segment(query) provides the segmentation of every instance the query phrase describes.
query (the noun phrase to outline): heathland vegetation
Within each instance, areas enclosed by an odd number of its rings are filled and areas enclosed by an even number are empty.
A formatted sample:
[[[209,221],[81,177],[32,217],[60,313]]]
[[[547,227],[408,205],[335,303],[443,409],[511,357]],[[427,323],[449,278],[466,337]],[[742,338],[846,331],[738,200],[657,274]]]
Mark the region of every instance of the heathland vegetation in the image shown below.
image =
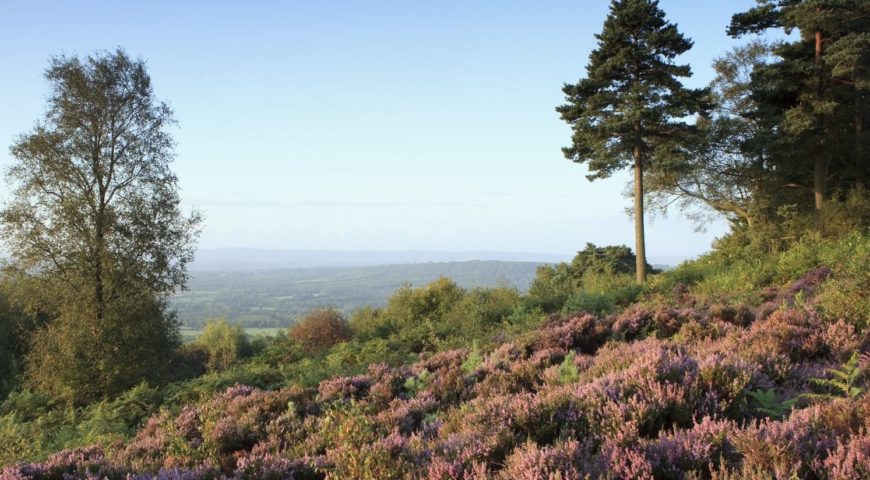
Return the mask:
[[[396,290],[383,307],[361,307],[349,313],[317,308],[278,336],[251,338],[230,322],[210,322],[199,340],[182,344],[166,297],[183,283],[199,217],[182,215],[170,170],[171,142],[163,133],[171,112],[153,98],[144,64],[119,52],[53,60],[47,76],[53,87],[46,119],[14,145],[13,198],[0,216],[11,257],[3,277],[0,319],[0,476],[12,479],[116,478],[421,479],[697,479],[861,479],[870,477],[870,259],[866,102],[870,80],[870,4],[856,0],[761,1],[758,7],[733,17],[729,32],[737,37],[780,27],[800,34],[770,45],[757,39],[715,61],[717,76],[708,89],[686,90],[676,80],[691,73],[673,59],[691,46],[652,0],[614,0],[585,79],[565,87],[568,104],[558,109],[575,132],[566,156],[588,164],[594,178],[631,165],[636,173],[637,247],[586,245],[571,262],[539,268],[527,293],[510,287],[463,288],[449,278]],[[649,267],[643,255],[643,198],[656,207],[677,201],[693,216],[724,215],[733,226],[708,254],[661,273]]]

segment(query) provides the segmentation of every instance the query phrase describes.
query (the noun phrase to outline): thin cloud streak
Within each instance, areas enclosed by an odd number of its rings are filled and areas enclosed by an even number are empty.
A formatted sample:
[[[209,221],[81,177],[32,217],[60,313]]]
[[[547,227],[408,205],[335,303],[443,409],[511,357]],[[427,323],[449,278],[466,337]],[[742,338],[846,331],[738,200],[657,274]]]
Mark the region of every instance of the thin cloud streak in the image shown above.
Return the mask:
[[[188,202],[198,207],[233,208],[289,209],[304,208],[418,208],[439,207],[462,208],[478,208],[489,207],[489,205],[477,203],[449,202],[361,202],[339,201],[319,201],[283,202],[264,200],[237,200],[233,201],[218,199],[196,199]]]

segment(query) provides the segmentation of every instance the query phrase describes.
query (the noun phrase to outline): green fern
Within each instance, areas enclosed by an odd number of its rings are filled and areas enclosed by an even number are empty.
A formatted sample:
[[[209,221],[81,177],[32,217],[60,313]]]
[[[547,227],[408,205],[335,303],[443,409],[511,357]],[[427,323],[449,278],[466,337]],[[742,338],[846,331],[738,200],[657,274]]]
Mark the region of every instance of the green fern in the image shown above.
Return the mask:
[[[469,353],[466,360],[462,363],[461,368],[463,372],[467,375],[474,373],[483,363],[483,356],[480,351],[477,341],[475,340]]]
[[[826,369],[831,378],[814,378],[809,380],[812,384],[829,391],[825,393],[810,393],[804,394],[805,397],[817,400],[827,400],[837,398],[856,398],[864,392],[864,388],[861,385],[864,375],[864,369],[861,365],[861,356],[857,351],[839,368]]]
[[[423,370],[421,373],[416,376],[412,376],[408,377],[404,383],[404,388],[409,392],[414,395],[416,395],[427,388],[429,383],[430,378],[430,374],[427,370]]]
[[[574,361],[576,354],[573,350],[565,356],[563,361],[559,367],[559,384],[569,384],[577,382],[579,378],[579,370]]]
[[[785,416],[792,408],[797,399],[789,399],[782,401],[778,400],[774,389],[763,390],[757,389],[755,390],[747,391],[747,395],[754,401],[756,411],[761,414],[773,418],[780,418]]]

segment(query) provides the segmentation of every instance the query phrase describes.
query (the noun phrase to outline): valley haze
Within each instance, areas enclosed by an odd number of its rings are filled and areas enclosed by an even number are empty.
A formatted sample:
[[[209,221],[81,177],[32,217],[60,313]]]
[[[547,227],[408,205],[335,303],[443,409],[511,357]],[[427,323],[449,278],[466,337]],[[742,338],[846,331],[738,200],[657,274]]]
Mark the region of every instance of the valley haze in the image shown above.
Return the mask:
[[[190,267],[191,272],[212,271],[224,271],[229,272],[277,269],[325,267],[347,267],[438,262],[493,261],[517,262],[554,263],[570,261],[575,252],[564,254],[533,252],[499,251],[441,251],[419,250],[318,250],[296,249],[220,248],[198,250]],[[652,262],[661,266],[674,265],[690,258],[690,256],[670,256],[658,257],[652,256]]]

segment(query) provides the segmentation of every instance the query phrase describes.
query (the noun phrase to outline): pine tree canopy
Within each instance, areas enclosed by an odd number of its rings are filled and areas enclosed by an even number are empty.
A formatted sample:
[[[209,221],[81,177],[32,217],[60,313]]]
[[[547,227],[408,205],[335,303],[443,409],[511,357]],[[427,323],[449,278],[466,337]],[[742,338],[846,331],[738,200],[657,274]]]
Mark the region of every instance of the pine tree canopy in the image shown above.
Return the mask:
[[[692,128],[683,119],[704,109],[704,90],[685,89],[679,79],[691,76],[690,66],[675,64],[675,58],[691,48],[692,42],[679,32],[676,25],[667,22],[656,0],[614,0],[602,32],[596,36],[599,45],[590,55],[586,78],[573,85],[565,85],[563,89],[568,103],[557,108],[563,119],[571,125],[573,130],[572,145],[563,149],[565,156],[575,162],[588,164],[590,179],[604,178],[634,162],[635,147],[639,149],[645,163],[664,163],[678,148],[680,142]]]

